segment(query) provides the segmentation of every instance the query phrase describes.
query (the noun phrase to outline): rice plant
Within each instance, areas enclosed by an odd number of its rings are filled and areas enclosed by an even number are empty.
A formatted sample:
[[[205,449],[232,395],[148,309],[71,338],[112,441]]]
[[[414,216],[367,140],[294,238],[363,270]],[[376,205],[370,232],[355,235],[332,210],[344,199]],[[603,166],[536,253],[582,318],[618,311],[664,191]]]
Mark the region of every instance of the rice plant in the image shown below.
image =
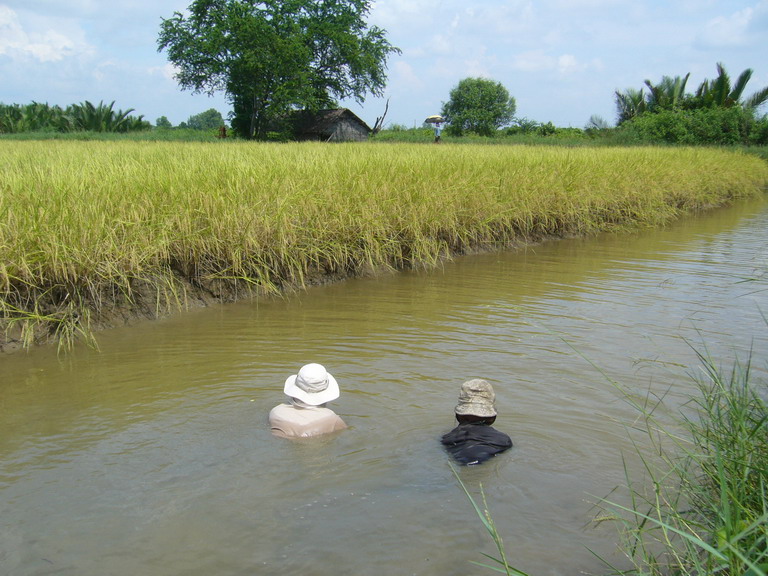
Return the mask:
[[[346,277],[387,268],[430,267],[454,253],[536,240],[547,235],[591,234],[602,230],[662,225],[684,213],[726,203],[735,198],[760,193],[768,178],[768,166],[758,158],[735,152],[699,149],[574,149],[547,147],[433,146],[378,143],[326,145],[320,143],[260,144],[245,142],[205,143],[53,140],[0,142],[0,334],[10,326],[44,335],[57,330],[54,318],[79,327],[58,332],[71,335],[90,331],[85,318],[96,324],[114,306],[140,307],[139,296],[154,302],[157,309],[183,308],[187,290],[248,294],[273,293],[329,277]]]

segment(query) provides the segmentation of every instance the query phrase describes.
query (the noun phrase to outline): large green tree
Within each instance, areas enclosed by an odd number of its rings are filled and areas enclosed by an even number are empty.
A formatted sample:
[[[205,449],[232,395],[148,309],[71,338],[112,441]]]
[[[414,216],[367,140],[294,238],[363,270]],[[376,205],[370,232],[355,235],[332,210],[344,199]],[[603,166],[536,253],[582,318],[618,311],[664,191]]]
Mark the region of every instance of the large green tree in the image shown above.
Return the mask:
[[[319,109],[333,104],[336,99],[353,98],[361,103],[368,93],[381,97],[386,81],[386,63],[389,55],[400,51],[388,42],[384,30],[365,22],[371,6],[369,0],[194,0],[188,8],[188,14],[175,13],[171,18],[162,20],[157,50],[166,50],[169,61],[177,67],[176,77],[181,87],[199,93],[225,92],[233,107],[232,128],[245,137],[264,137],[271,124],[292,109]]]
[[[502,84],[489,79],[479,78],[465,78],[450,92],[448,103],[443,103],[442,114],[450,124],[450,132],[456,135],[460,135],[467,131],[486,136],[494,134],[498,128],[509,124],[513,120],[516,109],[516,101]]]
[[[212,108],[198,114],[190,116],[187,121],[187,126],[192,129],[199,130],[213,130],[217,129],[224,124],[224,120],[220,112],[213,108]]]

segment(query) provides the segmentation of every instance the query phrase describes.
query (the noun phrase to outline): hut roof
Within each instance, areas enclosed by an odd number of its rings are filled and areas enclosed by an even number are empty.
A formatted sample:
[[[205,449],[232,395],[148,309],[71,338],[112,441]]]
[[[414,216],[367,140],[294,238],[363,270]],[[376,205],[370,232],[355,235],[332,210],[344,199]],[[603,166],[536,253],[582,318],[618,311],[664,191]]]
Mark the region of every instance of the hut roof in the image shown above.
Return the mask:
[[[358,125],[367,132],[371,132],[371,128],[362,120],[356,115],[348,109],[344,108],[336,109],[321,110],[316,112],[306,111],[299,111],[295,113],[296,122],[295,126],[297,132],[308,134],[329,134],[333,132],[335,127],[339,122],[344,121],[351,122]]]

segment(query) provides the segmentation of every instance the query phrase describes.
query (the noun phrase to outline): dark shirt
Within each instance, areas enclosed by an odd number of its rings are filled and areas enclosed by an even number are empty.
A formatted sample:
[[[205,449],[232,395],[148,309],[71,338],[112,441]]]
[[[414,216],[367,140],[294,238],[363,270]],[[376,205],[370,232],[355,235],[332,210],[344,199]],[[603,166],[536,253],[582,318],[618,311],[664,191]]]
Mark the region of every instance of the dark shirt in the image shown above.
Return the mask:
[[[460,424],[450,432],[442,436],[441,442],[456,461],[464,465],[480,464],[499,453],[509,449],[513,445],[509,436],[488,425],[482,424]]]

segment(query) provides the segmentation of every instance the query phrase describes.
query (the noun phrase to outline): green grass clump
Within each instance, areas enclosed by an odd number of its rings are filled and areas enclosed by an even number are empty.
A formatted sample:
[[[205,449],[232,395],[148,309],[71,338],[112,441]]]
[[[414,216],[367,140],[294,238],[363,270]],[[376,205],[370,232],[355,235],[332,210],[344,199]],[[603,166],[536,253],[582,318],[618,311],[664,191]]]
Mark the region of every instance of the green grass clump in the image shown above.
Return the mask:
[[[738,363],[728,372],[717,368],[708,356],[700,355],[705,376],[699,380],[700,395],[692,400],[695,414],[682,418],[681,429],[675,431],[658,423],[651,409],[642,408],[648,432],[657,448],[657,459],[643,458],[648,478],[642,482],[642,488],[633,487],[630,506],[610,502],[602,503],[620,524],[624,538],[624,549],[634,568],[628,573],[640,575],[690,575],[765,576],[768,572],[768,405],[766,401],[766,383],[752,381],[749,361],[744,364]]]
[[[140,294],[159,308],[185,305],[184,285],[210,288],[227,284],[255,291],[277,291],[328,275],[346,276],[386,267],[431,266],[452,253],[552,235],[583,234],[624,227],[660,225],[688,211],[719,205],[741,196],[759,193],[768,179],[768,164],[751,155],[708,149],[509,147],[370,143],[329,145],[320,143],[276,144],[229,141],[212,143],[139,141],[0,141],[0,333],[15,330],[29,344],[34,334],[55,331],[66,339],[91,332],[87,323],[118,303],[131,308]]]

